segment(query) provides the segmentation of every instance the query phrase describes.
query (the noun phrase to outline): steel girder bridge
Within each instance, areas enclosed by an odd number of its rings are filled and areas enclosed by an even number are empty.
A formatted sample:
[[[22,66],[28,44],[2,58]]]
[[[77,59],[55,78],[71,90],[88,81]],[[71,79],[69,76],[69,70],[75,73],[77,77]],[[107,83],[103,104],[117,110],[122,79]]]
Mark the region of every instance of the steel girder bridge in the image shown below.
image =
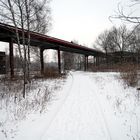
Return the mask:
[[[60,51],[64,51],[74,53],[83,54],[85,57],[85,71],[88,67],[88,57],[90,56],[94,56],[94,58],[97,64],[99,62],[99,58],[101,58],[105,56],[105,55],[103,52],[90,48],[83,46],[70,42],[60,39],[45,35],[35,32],[30,31],[30,45],[35,47],[39,47],[40,49],[40,57],[41,71],[42,75],[44,71],[44,61],[43,54],[44,50],[48,49],[52,49],[57,50],[58,54],[58,70],[60,74],[61,72],[61,60]],[[17,43],[16,32],[16,28],[13,26],[6,24],[0,23],[0,41],[9,43],[9,55],[10,61],[9,59],[10,65],[10,71],[11,77],[14,77],[14,62],[13,47],[13,43]],[[20,28],[18,28],[18,32],[20,37],[20,42],[22,45],[22,29]],[[25,36],[25,42],[27,45],[27,30],[24,30]]]

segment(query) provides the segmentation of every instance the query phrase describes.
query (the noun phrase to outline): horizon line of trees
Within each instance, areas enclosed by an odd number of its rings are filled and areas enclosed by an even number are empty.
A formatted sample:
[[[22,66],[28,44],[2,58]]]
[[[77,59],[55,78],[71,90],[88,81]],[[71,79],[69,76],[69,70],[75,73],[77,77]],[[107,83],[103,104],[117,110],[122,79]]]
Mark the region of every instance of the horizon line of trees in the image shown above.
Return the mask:
[[[135,57],[135,61],[137,61],[140,53],[140,27],[138,26],[133,27],[132,29],[129,29],[125,26],[127,25],[122,25],[119,27],[118,28],[114,26],[111,28],[102,32],[97,38],[94,44],[94,47],[99,48],[105,53],[106,59],[107,64],[111,58],[112,55],[112,59],[117,56],[119,60],[118,61],[118,62],[122,62],[123,61],[125,57],[134,57],[130,60],[134,60],[133,58]],[[110,58],[109,60],[109,56]]]
[[[102,32],[97,38],[93,46],[100,49],[105,52],[106,56],[106,60],[107,58],[107,56],[112,53],[118,52],[118,54],[121,59],[120,61],[122,61],[125,55],[126,51],[129,56],[130,53],[132,57],[138,57],[139,60],[140,48],[140,17],[138,16],[136,16],[135,11],[140,3],[140,0],[130,0],[130,4],[128,4],[128,7],[125,7],[121,6],[121,3],[118,4],[118,9],[115,15],[109,17],[110,20],[115,19],[120,20],[124,23],[128,23],[134,26],[131,29],[126,26],[125,24],[121,25],[118,27],[113,26],[113,27],[109,29]],[[131,11],[126,13],[125,8],[129,8],[129,10],[131,6]],[[132,56],[133,53],[136,56]]]

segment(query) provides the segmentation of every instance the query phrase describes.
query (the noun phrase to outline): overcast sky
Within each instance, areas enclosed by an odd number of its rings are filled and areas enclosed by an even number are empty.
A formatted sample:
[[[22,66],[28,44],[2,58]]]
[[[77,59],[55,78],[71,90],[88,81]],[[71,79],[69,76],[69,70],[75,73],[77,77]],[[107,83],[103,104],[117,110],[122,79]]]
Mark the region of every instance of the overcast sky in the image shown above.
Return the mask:
[[[120,22],[118,23],[119,20],[111,22],[109,21],[108,17],[112,15],[114,15],[117,10],[118,3],[122,3],[120,4],[125,7],[129,5],[131,0],[52,0],[50,7],[51,7],[52,11],[52,20],[53,18],[52,24],[52,28],[50,32],[49,31],[49,35],[62,39],[69,41],[76,40],[82,45],[89,46],[87,47],[92,47],[94,42],[100,33],[104,31],[106,29],[108,29],[114,25],[118,25]],[[0,43],[1,47],[0,46],[0,50],[4,50],[5,49],[4,44]]]
[[[84,44],[90,47],[94,44],[93,43],[99,34],[106,29],[110,28],[114,24],[118,24],[115,20],[112,24],[109,20],[108,17],[116,13],[114,12],[117,11],[117,7],[118,3],[121,3],[121,5],[128,5],[127,0],[52,0],[51,4],[52,12],[52,16],[53,20],[52,25],[52,29],[49,34],[52,36],[69,41],[74,40],[78,40],[79,43],[83,45]]]

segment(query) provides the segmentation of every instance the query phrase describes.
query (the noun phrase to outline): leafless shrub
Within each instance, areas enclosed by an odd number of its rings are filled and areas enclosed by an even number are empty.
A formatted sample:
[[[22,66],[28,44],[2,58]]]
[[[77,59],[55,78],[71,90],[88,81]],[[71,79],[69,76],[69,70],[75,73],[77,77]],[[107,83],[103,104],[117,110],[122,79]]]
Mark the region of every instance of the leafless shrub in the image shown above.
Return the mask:
[[[119,63],[115,64],[107,66],[106,65],[94,66],[92,67],[92,71],[97,72],[97,71],[106,72],[120,72],[120,76],[122,80],[123,79],[125,84],[128,86],[132,86],[133,87],[138,86],[139,75],[138,73],[139,69],[139,65],[135,63]]]
[[[61,77],[61,76],[58,72],[57,68],[53,67],[47,67],[44,71],[44,78],[51,78],[52,79]]]
[[[127,64],[122,64],[124,65],[119,68],[120,70],[120,75],[121,77],[128,86],[132,86],[133,87],[137,86],[139,78],[138,80],[138,66],[137,65],[132,63],[131,64],[125,63]]]
[[[59,90],[61,86],[61,84],[59,84],[64,82],[64,78],[60,79],[52,79],[54,80],[49,79],[49,84],[46,83],[44,78],[42,79],[32,79],[32,81],[31,82],[26,84],[26,96],[27,98],[25,100],[22,96],[22,80],[16,80],[12,81],[9,79],[2,79],[2,81],[0,83],[0,89],[1,87],[0,94],[0,110],[4,109],[11,113],[10,114],[11,119],[16,120],[20,120],[26,118],[27,114],[31,113],[32,112],[36,112],[36,111],[41,113],[45,111],[47,107],[47,103],[51,101],[53,99],[54,95],[54,91]],[[45,82],[45,86],[41,86],[43,82]],[[54,76],[52,72],[51,76],[56,77],[56,75]],[[51,83],[52,81],[52,85]]]
[[[44,111],[48,102],[51,100],[52,96],[51,91],[49,91],[47,87],[46,88],[43,95],[41,99],[41,103],[40,101],[41,105],[40,113]]]

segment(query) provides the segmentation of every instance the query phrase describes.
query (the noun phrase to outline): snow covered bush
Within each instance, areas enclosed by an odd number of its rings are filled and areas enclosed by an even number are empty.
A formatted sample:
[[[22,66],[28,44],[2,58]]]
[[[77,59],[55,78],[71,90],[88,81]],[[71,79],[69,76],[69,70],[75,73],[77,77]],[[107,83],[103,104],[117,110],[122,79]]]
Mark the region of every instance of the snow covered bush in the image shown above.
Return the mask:
[[[11,122],[15,122],[15,123],[26,118],[30,114],[35,113],[39,113],[46,112],[48,105],[54,98],[55,100],[55,91],[61,90],[60,89],[64,82],[64,80],[63,78],[59,79],[36,79],[31,81],[31,83],[27,84],[26,87],[26,98],[25,100],[22,96],[22,81],[18,80],[16,81],[12,81],[1,79],[0,86],[0,130],[7,138],[8,133],[11,133],[8,131],[12,131],[12,127],[11,130],[8,125],[10,121]]]

